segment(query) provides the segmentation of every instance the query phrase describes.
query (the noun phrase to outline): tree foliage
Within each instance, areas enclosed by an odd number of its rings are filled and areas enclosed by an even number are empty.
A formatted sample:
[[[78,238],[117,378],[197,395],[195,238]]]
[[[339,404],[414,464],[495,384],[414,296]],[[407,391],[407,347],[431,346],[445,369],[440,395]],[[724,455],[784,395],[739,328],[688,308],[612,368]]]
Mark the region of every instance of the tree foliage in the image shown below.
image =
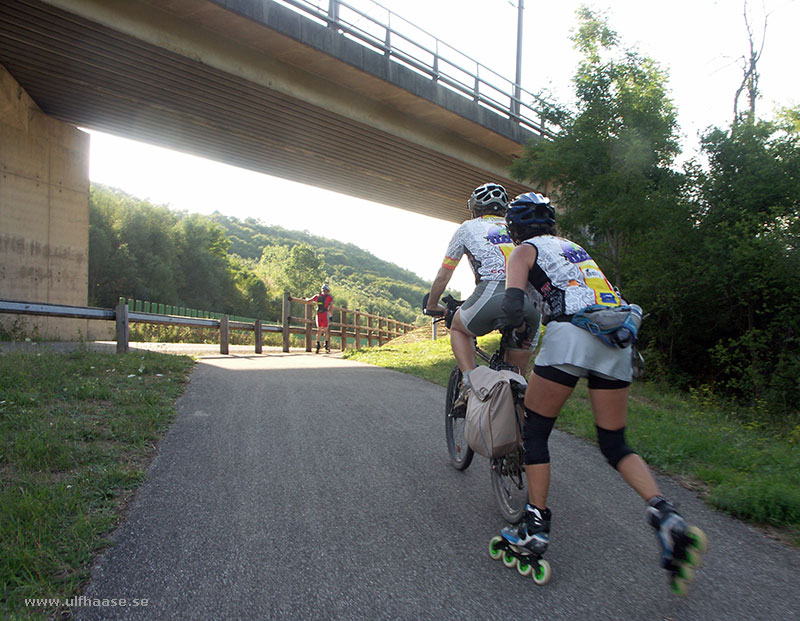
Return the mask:
[[[560,114],[562,129],[553,139],[529,145],[524,154],[512,167],[512,175],[519,180],[529,180],[542,186],[547,182],[554,184],[553,197],[559,208],[560,227],[573,239],[591,246],[617,285],[622,286],[622,274],[634,240],[651,228],[655,216],[673,197],[677,181],[670,167],[678,151],[676,111],[667,94],[666,75],[654,61],[631,50],[622,49],[617,35],[602,16],[584,7],[578,11],[579,27],[572,39],[583,57],[573,80],[576,96],[575,112]]]
[[[666,76],[654,61],[622,48],[618,37],[603,17],[585,8],[579,11],[575,43],[583,58],[574,77],[576,102],[570,115],[561,110],[562,128],[553,140],[529,145],[511,170],[516,178],[540,184],[553,182],[560,231],[584,245],[622,289],[627,298],[642,305],[648,314],[641,335],[651,370],[684,386],[704,385],[711,390],[776,413],[797,412],[800,402],[800,289],[793,283],[800,264],[800,108],[782,110],[774,121],[755,120],[756,83],[751,84],[749,114],[737,116],[728,128],[709,128],[702,138],[702,152],[679,172],[673,166],[678,150],[675,108],[667,96]],[[757,55],[750,54],[749,76],[756,76]]]

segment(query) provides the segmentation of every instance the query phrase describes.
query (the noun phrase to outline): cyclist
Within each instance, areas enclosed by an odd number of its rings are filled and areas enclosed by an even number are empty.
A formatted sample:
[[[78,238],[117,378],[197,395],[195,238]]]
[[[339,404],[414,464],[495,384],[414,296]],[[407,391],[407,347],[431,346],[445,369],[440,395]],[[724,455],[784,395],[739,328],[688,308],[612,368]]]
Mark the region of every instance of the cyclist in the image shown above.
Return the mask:
[[[498,183],[486,183],[473,190],[467,205],[472,217],[459,226],[448,245],[443,263],[434,279],[427,303],[427,310],[438,312],[446,310],[438,302],[463,255],[467,255],[476,280],[476,288],[454,315],[450,334],[452,351],[463,376],[463,388],[454,406],[463,408],[470,387],[469,372],[476,367],[474,337],[486,334],[505,325],[505,318],[501,308],[505,287],[506,261],[514,246],[508,234],[504,218],[508,203],[507,191]],[[527,331],[521,331],[507,349],[507,361],[525,373],[533,349],[538,339],[540,314],[531,301],[526,300],[522,309]]]
[[[313,301],[317,302],[316,322],[317,330],[316,353],[320,353],[321,341],[324,334],[325,353],[330,353],[329,341],[330,337],[330,329],[329,325],[330,313],[333,298],[330,293],[330,289],[327,284],[323,284],[319,294],[315,295],[310,298],[306,298],[306,301]]]
[[[531,192],[517,196],[511,203],[506,216],[509,232],[516,245],[508,260],[507,287],[503,306],[509,325],[518,326],[524,322],[523,302],[527,285],[532,284],[541,297],[546,330],[530,378],[525,398],[526,414],[523,431],[529,500],[523,520],[517,525],[504,527],[502,535],[510,542],[541,555],[548,546],[551,516],[547,503],[550,480],[549,436],[559,413],[580,377],[586,377],[601,453],[647,504],[646,515],[661,541],[661,565],[675,576],[681,563],[686,561],[686,548],[692,544],[687,524],[661,492],[643,459],[626,445],[625,434],[629,385],[632,378],[630,343],[625,347],[611,345],[570,321],[572,315],[591,305],[622,306],[623,301],[585,250],[569,240],[555,236],[555,211],[548,198]],[[706,542],[703,534],[691,527],[698,544]]]

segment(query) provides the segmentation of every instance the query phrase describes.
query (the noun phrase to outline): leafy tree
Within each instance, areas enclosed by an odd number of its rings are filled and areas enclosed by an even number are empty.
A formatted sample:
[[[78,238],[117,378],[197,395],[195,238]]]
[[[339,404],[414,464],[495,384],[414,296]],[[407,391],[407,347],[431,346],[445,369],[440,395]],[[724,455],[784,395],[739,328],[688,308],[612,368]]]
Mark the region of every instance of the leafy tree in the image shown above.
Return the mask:
[[[654,61],[631,50],[621,48],[618,36],[608,25],[604,17],[583,6],[578,12],[579,27],[572,39],[583,57],[573,81],[577,98],[576,113],[567,115],[563,109],[556,115],[561,121],[561,130],[552,140],[529,144],[522,157],[512,165],[512,175],[518,180],[529,180],[542,186],[548,181],[554,185],[553,195],[560,210],[559,226],[568,236],[586,245],[618,286],[622,285],[623,266],[637,239],[657,222],[662,212],[673,207],[676,188],[680,181],[670,167],[678,151],[676,111],[667,94],[665,74]]]

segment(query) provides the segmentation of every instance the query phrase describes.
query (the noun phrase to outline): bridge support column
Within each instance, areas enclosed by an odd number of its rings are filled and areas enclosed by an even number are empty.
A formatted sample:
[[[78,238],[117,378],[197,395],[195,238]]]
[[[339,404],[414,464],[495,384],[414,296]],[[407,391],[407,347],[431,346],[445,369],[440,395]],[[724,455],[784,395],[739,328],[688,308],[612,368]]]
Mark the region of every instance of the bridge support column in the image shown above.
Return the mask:
[[[89,135],[44,114],[4,67],[0,66],[0,297],[13,300],[86,306],[88,297],[89,163]],[[48,318],[21,318],[0,314],[0,324],[8,331],[19,321],[17,332],[49,339],[66,340],[92,337],[88,320]],[[96,325],[108,322],[92,322],[92,328],[103,329]],[[103,333],[110,332],[107,325]]]

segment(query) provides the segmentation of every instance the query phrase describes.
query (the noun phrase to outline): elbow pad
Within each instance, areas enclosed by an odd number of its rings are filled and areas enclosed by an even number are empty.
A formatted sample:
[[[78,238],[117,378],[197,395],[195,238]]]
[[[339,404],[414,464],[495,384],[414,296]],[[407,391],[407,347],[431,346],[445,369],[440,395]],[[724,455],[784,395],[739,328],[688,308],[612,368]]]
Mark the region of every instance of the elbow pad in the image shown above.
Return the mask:
[[[501,308],[506,317],[507,323],[513,327],[519,327],[524,321],[524,307],[525,293],[522,289],[516,288],[506,288]]]

